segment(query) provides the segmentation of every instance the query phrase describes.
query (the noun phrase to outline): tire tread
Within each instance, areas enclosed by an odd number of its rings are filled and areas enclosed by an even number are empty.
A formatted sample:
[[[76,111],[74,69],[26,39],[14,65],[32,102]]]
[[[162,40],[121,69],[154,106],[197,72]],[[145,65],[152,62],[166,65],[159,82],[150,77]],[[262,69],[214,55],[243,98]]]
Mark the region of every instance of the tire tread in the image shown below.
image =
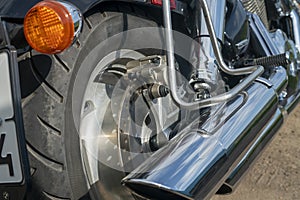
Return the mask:
[[[62,200],[77,199],[79,196],[73,193],[85,186],[77,186],[76,188],[69,182],[72,177],[68,174],[67,169],[68,169],[64,138],[65,136],[63,122],[65,118],[65,113],[64,108],[66,104],[66,99],[68,95],[68,90],[76,59],[81,49],[88,43],[87,39],[94,30],[103,23],[115,17],[120,17],[120,12],[146,18],[148,14],[142,9],[137,6],[129,4],[112,4],[105,8],[99,7],[94,10],[89,11],[84,19],[82,32],[78,40],[78,46],[76,43],[67,50],[57,55],[51,56],[52,61],[52,65],[47,77],[44,77],[40,69],[41,66],[37,66],[32,58],[30,64],[34,75],[40,84],[40,87],[36,89],[32,95],[23,100],[27,103],[23,107],[25,126],[25,132],[29,139],[27,143],[31,167],[35,171],[32,175],[33,183],[33,189],[29,194],[28,199],[39,199]],[[63,73],[64,80],[60,80],[57,84],[57,77],[54,76],[59,73]],[[41,141],[52,146],[52,149],[44,149]],[[46,107],[39,109],[34,108],[42,102],[44,102]],[[52,107],[56,110],[51,113],[47,107]],[[57,156],[51,156],[58,154],[54,151],[62,152]],[[35,56],[36,52],[31,54],[31,58]]]

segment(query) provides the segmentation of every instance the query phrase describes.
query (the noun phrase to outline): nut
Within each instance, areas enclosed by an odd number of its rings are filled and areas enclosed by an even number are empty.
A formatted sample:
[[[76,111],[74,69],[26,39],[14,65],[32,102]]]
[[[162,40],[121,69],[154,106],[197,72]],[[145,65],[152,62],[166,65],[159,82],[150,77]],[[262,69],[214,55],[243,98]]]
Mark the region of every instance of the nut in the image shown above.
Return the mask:
[[[7,192],[3,192],[3,194],[2,195],[5,200],[9,200],[9,193]]]

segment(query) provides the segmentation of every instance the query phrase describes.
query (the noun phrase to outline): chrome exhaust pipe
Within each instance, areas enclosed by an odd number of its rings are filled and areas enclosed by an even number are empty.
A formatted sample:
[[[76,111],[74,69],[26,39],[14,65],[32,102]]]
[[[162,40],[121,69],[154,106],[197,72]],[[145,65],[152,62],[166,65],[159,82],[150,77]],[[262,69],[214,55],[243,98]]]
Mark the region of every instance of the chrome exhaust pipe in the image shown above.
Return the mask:
[[[242,178],[247,172],[255,162],[261,153],[270,142],[274,136],[277,131],[283,123],[285,117],[292,112],[293,109],[297,106],[300,101],[300,91],[296,91],[294,94],[287,99],[287,103],[279,109],[277,110],[275,114],[271,120],[266,126],[260,135],[253,144],[242,160],[241,160],[235,168],[222,186],[217,193],[221,194],[230,193],[237,187],[239,183]],[[290,17],[294,28],[293,31],[296,48],[300,51],[300,31],[299,27],[300,19],[298,14],[296,10],[291,10]],[[286,85],[287,80],[284,81],[279,79],[281,78],[288,77],[282,74],[287,72],[280,66],[278,73],[275,73],[276,78],[273,76],[272,81],[277,89],[278,95]],[[262,35],[265,31],[262,28],[258,28]],[[273,44],[272,42],[268,42],[268,45],[272,46]],[[252,26],[257,26],[257,24],[253,23]],[[281,87],[279,83],[284,83]],[[256,20],[256,23],[259,23],[259,20]],[[265,34],[263,39],[267,38]],[[295,82],[296,86],[300,84]],[[251,28],[258,29],[253,27]]]
[[[300,101],[300,91],[297,92],[289,98],[286,105],[278,108],[276,112],[272,118],[259,135],[259,136],[242,159],[235,168],[222,186],[217,193],[220,194],[230,193],[235,190],[243,176],[247,173],[252,166],[259,157],[259,156],[272,140],[276,133],[279,129],[284,123],[284,119],[285,119],[287,114],[288,116],[298,104]],[[284,81],[279,79],[284,77],[285,70],[280,67],[278,72],[273,79],[273,83],[276,79],[277,83],[278,84],[274,84],[274,88],[278,88],[278,92],[279,94],[282,88],[278,82],[287,83],[287,79]],[[281,72],[281,76],[279,75]]]
[[[299,92],[293,96],[290,101],[286,106],[282,108],[277,110],[275,114],[262,132],[242,159],[234,169],[230,175],[225,182],[218,191],[217,194],[226,194],[230,193],[236,189],[243,177],[249,170],[255,162],[259,157],[259,156],[264,150],[272,140],[276,133],[279,129],[284,123],[285,114],[289,114],[297,106],[300,101],[300,92]]]
[[[248,151],[243,158],[238,164],[230,175],[225,182],[218,191],[217,194],[226,194],[230,193],[235,190],[243,176],[247,173],[252,166],[259,157],[263,151],[272,140],[274,136],[282,125],[283,125],[284,121],[284,112],[281,111],[283,110],[277,109],[276,113],[275,114],[266,126],[264,130],[259,134],[259,136]]]
[[[170,141],[170,143],[155,153],[135,170],[123,179],[122,183],[135,193],[141,196],[152,199],[206,199],[214,195],[226,180],[256,141],[260,138],[261,133],[268,132],[269,127],[278,129],[284,116],[278,112],[278,88],[280,84],[276,84],[270,87],[260,81],[252,84],[243,94],[234,100],[227,103],[227,109],[224,110],[223,125],[207,135],[202,129],[198,128],[183,131]],[[286,77],[282,77],[282,81],[286,81]],[[287,75],[283,73],[282,76]]]

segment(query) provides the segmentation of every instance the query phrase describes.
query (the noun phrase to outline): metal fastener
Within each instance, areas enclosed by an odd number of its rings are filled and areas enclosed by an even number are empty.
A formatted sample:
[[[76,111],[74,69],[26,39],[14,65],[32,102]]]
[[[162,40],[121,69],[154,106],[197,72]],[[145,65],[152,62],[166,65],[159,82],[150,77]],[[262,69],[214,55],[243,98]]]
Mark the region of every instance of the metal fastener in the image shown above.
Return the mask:
[[[9,200],[9,193],[7,192],[3,192],[3,194],[2,195],[5,200]]]

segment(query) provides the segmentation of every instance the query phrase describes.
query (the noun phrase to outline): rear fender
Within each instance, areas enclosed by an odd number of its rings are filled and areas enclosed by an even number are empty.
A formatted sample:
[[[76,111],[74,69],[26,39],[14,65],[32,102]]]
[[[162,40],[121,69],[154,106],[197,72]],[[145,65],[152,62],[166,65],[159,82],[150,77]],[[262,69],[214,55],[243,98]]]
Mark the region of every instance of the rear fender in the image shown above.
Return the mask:
[[[12,0],[2,0],[2,2],[0,8],[0,16],[3,17],[8,18],[21,19],[25,16],[29,9],[42,0],[30,0],[26,1]],[[150,0],[100,0],[65,0],[63,1],[69,2],[73,4],[78,8],[80,9],[83,14],[92,8],[96,5],[97,5],[104,2],[115,2],[113,3],[121,2],[125,2],[137,4],[144,4],[153,5],[151,4],[150,4]],[[179,4],[178,8],[174,11],[181,12],[182,10],[182,3],[179,3]]]

